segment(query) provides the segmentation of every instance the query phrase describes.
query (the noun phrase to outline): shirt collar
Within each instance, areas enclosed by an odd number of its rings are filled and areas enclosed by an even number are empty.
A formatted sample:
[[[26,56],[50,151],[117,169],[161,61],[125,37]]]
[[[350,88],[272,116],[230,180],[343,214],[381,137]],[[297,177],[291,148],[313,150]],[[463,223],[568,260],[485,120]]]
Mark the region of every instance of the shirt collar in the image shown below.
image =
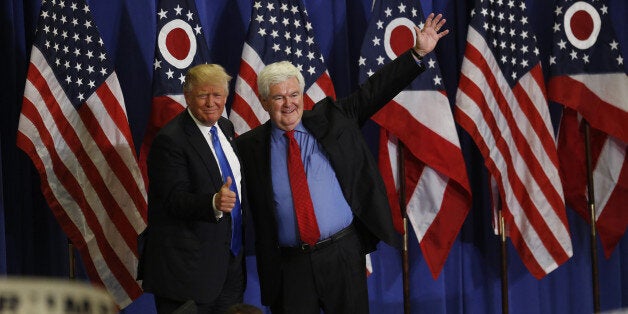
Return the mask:
[[[208,134],[209,133],[212,126],[216,126],[218,130],[219,129],[220,129],[217,124],[218,123],[215,123],[211,126],[207,126],[201,123],[198,120],[191,112],[189,108],[186,109],[186,110],[193,120],[198,127],[200,131],[204,134]]]
[[[285,131],[277,127],[275,123],[271,121],[272,128],[271,132],[271,136],[276,139],[277,138],[282,138]],[[299,121],[295,128],[294,127],[295,132],[305,133],[309,133],[305,127],[303,125],[301,121]]]

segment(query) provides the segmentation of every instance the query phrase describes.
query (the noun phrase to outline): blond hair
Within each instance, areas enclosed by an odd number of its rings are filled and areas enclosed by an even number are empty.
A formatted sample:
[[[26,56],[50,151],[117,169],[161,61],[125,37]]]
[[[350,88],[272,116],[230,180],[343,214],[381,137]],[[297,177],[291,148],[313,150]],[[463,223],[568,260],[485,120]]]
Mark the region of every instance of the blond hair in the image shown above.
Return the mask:
[[[185,77],[185,81],[183,85],[183,92],[189,92],[196,86],[203,84],[221,85],[224,86],[225,91],[228,95],[228,85],[232,77],[227,73],[223,67],[217,64],[200,64],[189,69]]]

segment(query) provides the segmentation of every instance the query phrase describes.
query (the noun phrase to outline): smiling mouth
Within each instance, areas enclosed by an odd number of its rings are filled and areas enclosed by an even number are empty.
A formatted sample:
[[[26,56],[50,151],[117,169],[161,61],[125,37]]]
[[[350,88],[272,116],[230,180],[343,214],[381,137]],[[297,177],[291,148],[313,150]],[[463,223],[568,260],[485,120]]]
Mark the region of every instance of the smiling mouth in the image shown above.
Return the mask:
[[[290,107],[282,109],[282,113],[285,114],[289,114],[294,112],[298,108],[294,107]]]

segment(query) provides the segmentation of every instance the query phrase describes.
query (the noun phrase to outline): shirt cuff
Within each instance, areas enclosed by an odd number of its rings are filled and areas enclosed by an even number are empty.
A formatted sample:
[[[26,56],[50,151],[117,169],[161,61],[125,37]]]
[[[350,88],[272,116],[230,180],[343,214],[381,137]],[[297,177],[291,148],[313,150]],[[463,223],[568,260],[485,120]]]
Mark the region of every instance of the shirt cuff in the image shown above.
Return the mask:
[[[411,48],[410,50],[413,57],[415,61],[418,65],[422,65],[422,61],[423,57],[419,56],[419,55],[415,50]]]
[[[212,198],[212,208],[214,212],[214,217],[215,215],[216,220],[218,220],[222,218],[224,213],[221,211],[215,208],[215,199],[217,195],[217,193],[215,193]]]

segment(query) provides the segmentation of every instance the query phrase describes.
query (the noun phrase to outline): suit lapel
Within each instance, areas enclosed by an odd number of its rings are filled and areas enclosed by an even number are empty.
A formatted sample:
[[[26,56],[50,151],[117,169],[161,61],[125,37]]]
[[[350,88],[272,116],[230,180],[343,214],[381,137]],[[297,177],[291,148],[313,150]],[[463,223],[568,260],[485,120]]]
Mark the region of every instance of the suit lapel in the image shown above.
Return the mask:
[[[262,132],[262,136],[257,138],[254,146],[253,147],[254,151],[250,152],[256,155],[259,160],[261,175],[271,179],[270,158],[270,141],[271,127],[270,120],[265,123]],[[272,184],[268,185],[272,187]]]
[[[325,152],[330,155],[335,155],[337,152],[337,146],[338,144],[336,136],[329,136],[330,128],[328,119],[322,114],[318,114],[312,110],[307,110],[303,112],[302,121],[303,125],[312,134],[323,147]]]
[[[197,153],[199,158],[205,166],[212,182],[217,191],[222,186],[222,177],[220,176],[220,172],[218,164],[214,157],[210,147],[205,138],[194,121],[191,117],[188,112],[184,111],[182,119],[183,129],[186,134],[191,145]]]
[[[235,147],[233,142],[235,133],[233,128],[231,124],[229,123],[227,119],[222,118],[217,121],[218,126],[221,130],[234,150],[235,152]]]
[[[273,193],[272,186],[272,179],[270,165],[270,143],[271,125],[269,119],[262,127],[259,131],[261,135],[253,137],[252,145],[246,146],[247,151],[245,152],[249,160],[255,162],[256,167],[251,168],[256,174],[256,178],[255,182],[266,182],[269,184],[264,184],[264,194],[270,197],[266,197],[270,203],[268,208],[274,208],[274,204],[272,204],[272,197]],[[248,182],[251,184],[256,184],[254,183]]]
[[[324,115],[320,114],[316,114],[310,110],[305,110],[302,117],[302,122],[305,127],[319,140],[323,139],[327,130],[328,132],[328,121]]]

